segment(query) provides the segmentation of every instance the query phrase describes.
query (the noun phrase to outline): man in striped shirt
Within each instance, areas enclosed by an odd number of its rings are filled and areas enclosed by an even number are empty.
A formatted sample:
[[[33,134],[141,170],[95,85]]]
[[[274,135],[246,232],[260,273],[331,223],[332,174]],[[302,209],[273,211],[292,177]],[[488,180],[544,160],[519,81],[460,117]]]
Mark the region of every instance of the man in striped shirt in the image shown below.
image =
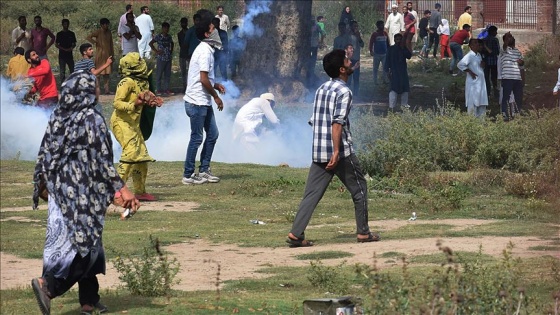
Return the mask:
[[[499,54],[498,79],[501,79],[501,83],[503,95],[501,102],[501,110],[505,121],[507,121],[513,118],[513,114],[518,112],[522,109],[524,80],[524,61],[521,53],[515,46],[515,39],[509,31],[503,37],[503,42],[504,50]],[[508,103],[511,93],[513,93],[515,101],[516,107],[512,109],[508,108]]]
[[[352,196],[354,202],[358,242],[371,242],[380,240],[380,236],[370,231],[368,223],[367,184],[360,167],[352,145],[349,116],[352,100],[352,93],[347,84],[348,77],[352,74],[352,65],[343,50],[336,49],[326,55],[323,60],[323,68],[331,79],[319,87],[315,96],[313,115],[310,122],[313,128],[313,148],[312,156],[313,162],[310,168],[304,194],[287,240],[290,247],[305,247],[314,245],[311,241],[305,239],[304,232],[318,203],[324,194],[334,175],[336,175],[346,187]]]
[[[100,68],[96,69],[93,59],[94,53],[92,46],[93,45],[89,43],[85,43],[80,45],[79,49],[82,56],[82,59],[76,62],[74,69],[74,72],[81,71],[79,70],[89,71],[96,76],[112,64],[113,58],[111,55],[104,64]],[[96,83],[96,96],[99,100],[100,91],[99,82],[99,78]]]

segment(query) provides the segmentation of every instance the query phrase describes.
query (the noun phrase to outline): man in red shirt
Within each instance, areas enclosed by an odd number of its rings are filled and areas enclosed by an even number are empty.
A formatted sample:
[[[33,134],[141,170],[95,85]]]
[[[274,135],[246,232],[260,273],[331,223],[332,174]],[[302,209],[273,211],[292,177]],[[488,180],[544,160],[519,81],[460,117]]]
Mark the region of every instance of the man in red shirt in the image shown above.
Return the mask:
[[[462,45],[469,39],[470,35],[471,26],[467,24],[464,24],[462,29],[455,32],[450,40],[450,48],[453,56],[450,65],[449,69],[449,73],[455,76],[456,74],[453,73],[454,68],[455,68],[459,61],[463,58],[463,54]]]
[[[52,72],[50,64],[47,59],[40,60],[39,56],[35,50],[31,49],[25,52],[25,58],[31,67],[28,71],[28,76],[34,79],[34,84],[29,94],[33,94],[39,91],[40,97],[37,106],[47,109],[54,107],[58,101],[58,94],[55,77]]]

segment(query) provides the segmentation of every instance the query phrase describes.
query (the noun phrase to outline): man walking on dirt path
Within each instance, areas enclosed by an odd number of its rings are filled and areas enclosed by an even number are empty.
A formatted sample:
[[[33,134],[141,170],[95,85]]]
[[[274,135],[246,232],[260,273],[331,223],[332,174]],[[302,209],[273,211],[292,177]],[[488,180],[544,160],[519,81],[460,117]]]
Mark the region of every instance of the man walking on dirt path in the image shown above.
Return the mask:
[[[304,232],[318,203],[322,198],[334,175],[338,177],[351,194],[354,203],[357,234],[357,242],[373,242],[381,240],[379,234],[371,232],[368,223],[368,209],[367,184],[353,148],[349,117],[352,103],[352,93],[347,84],[348,77],[352,74],[352,65],[344,50],[335,49],[323,57],[323,68],[331,79],[320,86],[316,92],[312,117],[310,123],[313,129],[313,138],[312,163],[309,171],[304,194],[290,232],[286,241],[290,247],[310,247],[314,243],[306,239]]]

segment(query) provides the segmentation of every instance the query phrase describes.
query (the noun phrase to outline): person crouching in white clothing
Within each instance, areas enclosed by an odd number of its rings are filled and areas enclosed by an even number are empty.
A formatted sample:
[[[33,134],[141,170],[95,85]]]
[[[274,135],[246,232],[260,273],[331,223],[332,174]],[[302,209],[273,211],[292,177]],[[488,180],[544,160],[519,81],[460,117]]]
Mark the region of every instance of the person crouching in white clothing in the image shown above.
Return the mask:
[[[240,108],[236,116],[233,129],[233,139],[238,141],[242,144],[244,148],[251,151],[255,151],[259,142],[259,128],[262,124],[264,115],[273,125],[279,125],[279,120],[273,110],[275,103],[275,99],[273,93],[265,93],[256,98],[254,98]]]

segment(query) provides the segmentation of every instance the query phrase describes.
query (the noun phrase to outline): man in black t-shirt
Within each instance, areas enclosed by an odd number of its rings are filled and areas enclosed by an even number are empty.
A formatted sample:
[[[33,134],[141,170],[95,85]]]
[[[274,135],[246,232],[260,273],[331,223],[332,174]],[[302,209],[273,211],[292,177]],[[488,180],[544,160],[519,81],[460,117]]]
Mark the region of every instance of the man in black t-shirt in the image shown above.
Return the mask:
[[[431,15],[431,11],[429,10],[425,10],[424,12],[424,16],[420,21],[418,26],[418,30],[420,38],[422,39],[423,43],[422,49],[419,55],[421,57],[427,58],[428,56],[429,38],[428,34],[429,26],[429,22]]]
[[[69,73],[74,72],[74,65],[73,52],[72,52],[76,45],[76,38],[75,33],[69,30],[69,19],[62,19],[62,26],[63,30],[57,33],[56,36],[55,46],[59,49],[59,56],[60,80],[60,84],[65,81],[66,64],[69,69]]]

